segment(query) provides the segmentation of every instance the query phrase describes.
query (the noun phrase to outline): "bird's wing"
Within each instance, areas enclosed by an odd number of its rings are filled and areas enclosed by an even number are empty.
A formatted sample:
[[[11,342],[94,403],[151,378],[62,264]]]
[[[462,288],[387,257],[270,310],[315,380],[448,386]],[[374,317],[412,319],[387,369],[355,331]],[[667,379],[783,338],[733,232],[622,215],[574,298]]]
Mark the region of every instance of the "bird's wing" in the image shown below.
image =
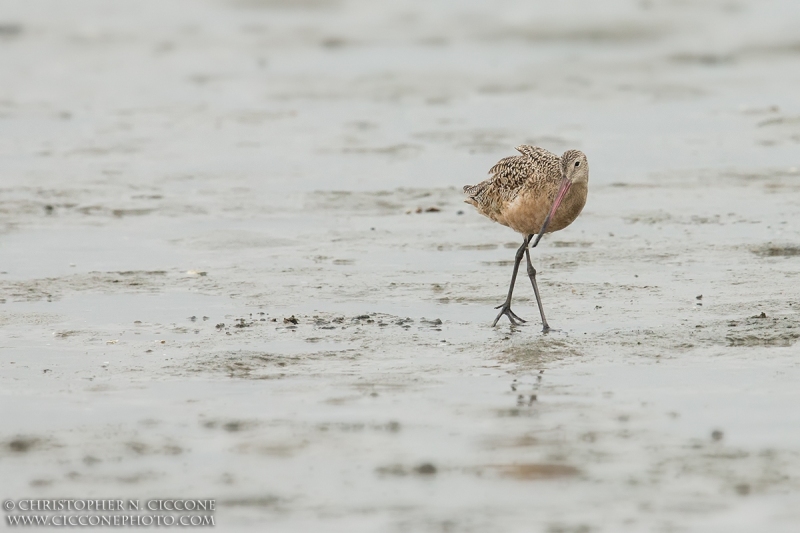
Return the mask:
[[[476,185],[464,186],[464,192],[479,206],[484,206],[492,211],[499,208],[500,204],[514,199],[524,186],[535,186],[536,182],[547,178],[554,171],[560,169],[560,159],[554,154],[542,148],[528,145],[521,145],[516,148],[520,155],[503,158],[499,161],[489,170],[490,178]]]

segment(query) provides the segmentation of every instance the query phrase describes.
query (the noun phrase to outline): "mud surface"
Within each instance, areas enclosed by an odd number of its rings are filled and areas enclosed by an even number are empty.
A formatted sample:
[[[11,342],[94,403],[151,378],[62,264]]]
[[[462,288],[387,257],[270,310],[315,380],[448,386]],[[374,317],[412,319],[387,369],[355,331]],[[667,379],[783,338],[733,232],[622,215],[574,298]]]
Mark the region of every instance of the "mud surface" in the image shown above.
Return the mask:
[[[793,1],[660,1],[585,3],[374,2],[325,0],[87,1],[7,1],[0,20],[0,473],[3,498],[216,498],[219,530],[322,531],[540,531],[550,533],[642,531],[797,531],[800,487],[800,292],[800,139],[798,7]],[[592,168],[588,205],[572,227],[544,239],[533,255],[552,333],[542,335],[528,279],[518,281],[515,310],[529,325],[489,327],[506,288],[519,236],[475,214],[458,193],[521,143],[586,151]]]

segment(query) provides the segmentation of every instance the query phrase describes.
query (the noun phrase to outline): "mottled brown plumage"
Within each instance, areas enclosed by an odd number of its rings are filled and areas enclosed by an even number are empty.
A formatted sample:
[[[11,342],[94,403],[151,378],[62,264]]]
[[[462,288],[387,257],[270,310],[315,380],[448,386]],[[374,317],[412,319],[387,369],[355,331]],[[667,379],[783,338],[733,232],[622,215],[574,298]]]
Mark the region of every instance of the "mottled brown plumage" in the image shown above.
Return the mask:
[[[588,191],[588,165],[585,154],[577,150],[569,150],[560,157],[540,147],[523,145],[516,148],[521,155],[503,158],[489,170],[490,178],[476,185],[463,187],[468,197],[466,201],[476,207],[481,214],[526,236],[536,233],[540,230],[557,193],[562,177],[571,171],[576,174],[569,191],[548,225],[547,233],[565,228],[576,219],[585,204]],[[578,168],[574,167],[575,162],[579,163]]]
[[[517,273],[523,254],[527,257],[528,272],[537,300],[545,333],[549,328],[544,313],[535,278],[536,272],[531,263],[529,247],[534,235],[538,234],[531,247],[535,247],[544,233],[554,232],[565,228],[575,220],[585,205],[588,193],[588,162],[585,155],[577,150],[568,150],[560,157],[540,147],[523,145],[516,148],[521,155],[503,158],[489,170],[490,178],[478,184],[464,187],[467,198],[466,202],[476,207],[479,213],[524,235],[524,242],[516,254],[512,279],[507,298],[492,326],[505,314],[513,324],[524,321],[511,311],[510,304]]]

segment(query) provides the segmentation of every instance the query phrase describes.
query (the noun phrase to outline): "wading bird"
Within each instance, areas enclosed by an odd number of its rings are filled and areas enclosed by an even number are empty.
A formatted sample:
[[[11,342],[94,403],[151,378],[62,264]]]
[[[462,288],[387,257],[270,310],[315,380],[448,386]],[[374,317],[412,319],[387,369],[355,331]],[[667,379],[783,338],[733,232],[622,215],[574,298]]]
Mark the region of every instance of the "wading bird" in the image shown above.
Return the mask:
[[[544,333],[549,330],[536,281],[536,271],[531,262],[529,246],[535,248],[544,234],[560,230],[568,226],[578,217],[587,200],[589,171],[586,155],[577,150],[568,150],[560,157],[540,147],[521,145],[515,149],[522,155],[503,158],[489,170],[490,178],[476,185],[465,185],[463,189],[468,198],[464,201],[476,207],[479,213],[522,234],[524,238],[522,246],[516,252],[512,276],[506,301],[495,309],[501,310],[492,324],[493,328],[504,314],[512,324],[524,321],[511,310],[512,295],[519,267],[524,253],[527,260],[527,272],[532,284],[541,316]]]

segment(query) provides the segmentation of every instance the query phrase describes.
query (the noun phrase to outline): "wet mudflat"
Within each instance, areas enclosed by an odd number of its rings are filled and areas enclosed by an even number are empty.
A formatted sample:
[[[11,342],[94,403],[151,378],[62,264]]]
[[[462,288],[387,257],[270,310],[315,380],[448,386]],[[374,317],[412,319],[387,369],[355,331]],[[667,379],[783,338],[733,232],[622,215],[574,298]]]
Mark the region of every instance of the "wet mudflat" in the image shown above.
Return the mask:
[[[0,252],[0,473],[4,497],[215,498],[222,530],[329,531],[794,531],[800,519],[799,295],[800,129],[800,51],[795,30],[800,11],[792,2],[615,2],[603,4],[425,3],[386,4],[330,1],[223,0],[202,2],[28,2],[11,4],[0,21]],[[521,143],[587,152],[591,169],[588,206],[572,227],[544,239],[533,255],[552,333],[540,334],[534,297],[524,277],[518,283],[514,309],[529,325],[489,327],[506,288],[519,236],[475,214],[458,192]]]

